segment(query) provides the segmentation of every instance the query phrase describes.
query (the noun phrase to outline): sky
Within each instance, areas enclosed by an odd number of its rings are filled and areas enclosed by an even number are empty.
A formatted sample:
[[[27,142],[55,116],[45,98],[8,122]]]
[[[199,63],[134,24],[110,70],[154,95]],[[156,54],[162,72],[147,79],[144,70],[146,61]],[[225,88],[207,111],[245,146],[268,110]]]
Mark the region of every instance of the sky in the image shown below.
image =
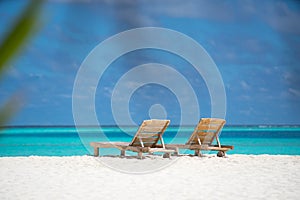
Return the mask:
[[[266,0],[244,0],[228,1],[206,0],[194,1],[168,0],[164,1],[156,0],[149,1],[125,0],[118,1],[98,0],[50,0],[44,2],[40,15],[40,28],[26,44],[22,50],[9,65],[5,77],[0,80],[0,106],[11,96],[17,93],[22,106],[8,125],[74,125],[72,102],[76,98],[87,98],[83,96],[73,96],[74,83],[78,72],[83,62],[97,45],[116,34],[136,28],[147,27],[159,27],[174,30],[191,38],[201,45],[213,60],[222,78],[226,95],[226,120],[228,125],[269,124],[300,124],[300,1]],[[119,123],[116,116],[122,107],[128,108],[130,117],[134,123],[139,124],[148,117],[170,119],[173,125],[180,124],[182,115],[192,118],[182,123],[193,125],[202,117],[212,117],[212,101],[206,81],[188,61],[172,53],[156,49],[140,49],[118,57],[106,69],[94,90],[95,105],[85,105],[86,109],[81,115],[94,111],[101,125],[115,125]],[[156,82],[138,86],[136,77],[145,78],[152,76],[157,80],[166,80],[173,76],[158,72],[154,73],[144,70],[122,84],[135,89],[126,103],[118,104],[118,99],[113,99],[114,89],[122,78],[136,67],[148,63],[158,63],[172,68],[188,81],[198,101],[198,105],[191,105],[193,94],[189,92],[178,82],[174,82],[176,89],[184,91],[176,94],[168,87]],[[18,18],[28,1],[6,0],[0,2],[0,42]],[[116,95],[115,98],[120,98],[128,95]],[[134,42],[135,38],[131,38],[128,43]],[[118,105],[113,108],[112,100]],[[109,53],[116,49],[107,49]],[[184,44],[178,41],[179,46]]]

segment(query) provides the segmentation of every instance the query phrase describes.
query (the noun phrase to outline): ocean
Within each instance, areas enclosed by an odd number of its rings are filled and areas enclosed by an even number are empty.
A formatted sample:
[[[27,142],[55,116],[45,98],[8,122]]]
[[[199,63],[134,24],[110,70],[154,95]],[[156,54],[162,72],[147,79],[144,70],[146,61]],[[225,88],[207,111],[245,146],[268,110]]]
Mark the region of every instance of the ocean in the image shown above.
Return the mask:
[[[118,127],[109,126],[101,127],[101,132],[98,127],[53,127],[6,127],[0,131],[0,156],[63,156],[86,155],[91,155],[94,151],[88,144],[93,141],[115,141],[130,142],[138,127],[126,127],[122,130]],[[225,126],[220,135],[221,144],[226,145],[233,145],[234,149],[226,153],[230,154],[252,154],[256,155],[260,154],[281,155],[300,155],[300,126]],[[194,127],[178,127],[174,126],[168,128],[163,136],[165,143],[185,143],[193,131]],[[115,149],[101,149],[100,155],[118,155],[119,151]],[[194,153],[189,150],[182,153]],[[131,151],[126,154],[135,155]],[[210,154],[215,152],[203,152]]]

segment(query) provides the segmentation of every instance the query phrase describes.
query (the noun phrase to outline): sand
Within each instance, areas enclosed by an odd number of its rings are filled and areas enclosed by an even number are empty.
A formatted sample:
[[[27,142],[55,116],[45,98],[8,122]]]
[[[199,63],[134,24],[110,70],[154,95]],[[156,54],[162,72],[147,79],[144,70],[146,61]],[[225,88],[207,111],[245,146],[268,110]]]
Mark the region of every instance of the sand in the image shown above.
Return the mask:
[[[147,156],[142,161],[131,157],[126,158],[81,156],[69,157],[39,157],[35,156],[25,157],[0,157],[0,199],[82,199],[169,199],[276,199],[299,199],[300,191],[300,156],[240,155],[230,155],[225,158],[219,158],[213,155],[208,155],[202,158],[185,156],[177,158],[166,159],[156,156]]]

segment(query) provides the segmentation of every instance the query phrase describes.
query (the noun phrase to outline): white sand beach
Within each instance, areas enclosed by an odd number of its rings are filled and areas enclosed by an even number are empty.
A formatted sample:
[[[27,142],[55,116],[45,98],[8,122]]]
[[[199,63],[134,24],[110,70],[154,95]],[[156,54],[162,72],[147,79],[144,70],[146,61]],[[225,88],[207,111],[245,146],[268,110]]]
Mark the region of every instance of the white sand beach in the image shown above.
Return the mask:
[[[130,157],[126,158],[81,156],[69,157],[4,157],[0,158],[0,199],[81,199],[179,199],[286,199],[299,199],[300,191],[300,156],[242,155],[230,155],[225,158],[219,158],[214,155],[208,155],[204,157],[193,157],[185,156],[177,158],[165,159],[158,157],[150,157],[140,160]],[[142,166],[155,168],[157,163],[170,163],[164,167],[151,172],[142,171]],[[131,167],[132,171],[128,173],[120,172],[121,166]],[[136,167],[140,167],[138,174],[133,174]],[[105,166],[113,163],[114,169]]]

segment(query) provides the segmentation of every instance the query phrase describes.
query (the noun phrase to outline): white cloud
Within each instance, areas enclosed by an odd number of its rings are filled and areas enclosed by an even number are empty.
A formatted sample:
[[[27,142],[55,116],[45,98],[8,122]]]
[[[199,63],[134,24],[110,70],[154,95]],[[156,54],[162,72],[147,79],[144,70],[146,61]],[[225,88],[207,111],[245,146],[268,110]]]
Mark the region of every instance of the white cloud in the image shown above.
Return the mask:
[[[67,98],[68,99],[72,98],[72,95],[70,94],[59,94],[61,95],[57,95],[63,98]]]
[[[241,85],[244,90],[248,90],[252,88],[251,87],[248,83],[243,80],[243,81],[240,82]]]
[[[292,89],[294,88],[290,88],[289,87],[288,92],[294,96],[299,97],[300,97],[300,90]]]
[[[207,0],[193,1],[170,0],[162,2],[158,1],[152,1],[152,7],[149,6],[147,12],[151,13],[167,15],[167,16],[181,18],[179,17],[196,18],[206,18],[222,20],[227,20],[232,18],[232,9],[231,5],[223,1],[205,1]]]
[[[300,16],[299,10],[296,11],[291,9],[292,8],[287,5],[287,2],[281,1],[283,2],[279,2],[272,4],[270,4],[266,5],[266,12],[262,14],[265,19],[271,26],[279,31],[284,32],[296,33],[300,33],[300,26],[299,22]]]
[[[132,27],[143,26],[152,26],[160,24],[159,19],[161,16],[165,16],[175,18],[209,19],[224,22],[241,21],[257,19],[265,22],[278,31],[285,32],[300,33],[300,26],[298,22],[300,17],[300,14],[298,10],[292,8],[294,2],[290,1],[264,1],[248,0],[238,1],[198,0],[190,0],[186,1],[178,0],[164,0],[166,1],[156,0],[149,1],[143,0],[139,1],[135,0],[125,0],[117,1],[101,0],[97,1],[89,0],[52,0],[52,2],[71,3],[101,4],[109,10],[113,11],[120,24]]]

